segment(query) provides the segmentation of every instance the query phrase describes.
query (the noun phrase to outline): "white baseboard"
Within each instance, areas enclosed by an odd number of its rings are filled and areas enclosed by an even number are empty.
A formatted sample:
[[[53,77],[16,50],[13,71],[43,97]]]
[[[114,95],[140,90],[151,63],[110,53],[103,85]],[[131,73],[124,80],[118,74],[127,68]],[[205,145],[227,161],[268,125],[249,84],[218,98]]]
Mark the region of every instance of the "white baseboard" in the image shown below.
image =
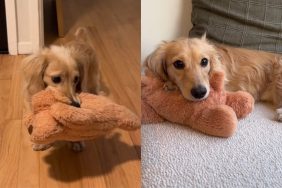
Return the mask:
[[[11,36],[9,40],[8,38],[8,50],[10,55],[17,55],[18,53],[18,45],[16,41],[13,41],[13,39],[11,39]]]
[[[26,41],[28,42],[19,42],[18,45],[18,54],[29,54],[33,53],[33,45],[31,41]]]

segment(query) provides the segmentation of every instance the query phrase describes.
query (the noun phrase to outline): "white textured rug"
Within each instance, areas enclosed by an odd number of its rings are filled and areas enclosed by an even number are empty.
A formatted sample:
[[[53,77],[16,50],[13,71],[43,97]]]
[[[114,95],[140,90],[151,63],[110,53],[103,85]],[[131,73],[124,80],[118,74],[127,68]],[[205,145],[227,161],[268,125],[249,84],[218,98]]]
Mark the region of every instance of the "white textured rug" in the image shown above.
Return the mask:
[[[189,128],[169,123],[142,125],[142,184],[144,188],[151,187],[200,187],[198,188],[209,187],[213,188],[220,187],[226,187],[230,188],[237,187],[272,187],[282,188],[282,123],[274,121],[275,113],[271,107],[264,104],[256,104],[254,112],[244,119],[239,121],[238,129],[236,133],[233,137],[227,139],[208,136],[195,131]]]

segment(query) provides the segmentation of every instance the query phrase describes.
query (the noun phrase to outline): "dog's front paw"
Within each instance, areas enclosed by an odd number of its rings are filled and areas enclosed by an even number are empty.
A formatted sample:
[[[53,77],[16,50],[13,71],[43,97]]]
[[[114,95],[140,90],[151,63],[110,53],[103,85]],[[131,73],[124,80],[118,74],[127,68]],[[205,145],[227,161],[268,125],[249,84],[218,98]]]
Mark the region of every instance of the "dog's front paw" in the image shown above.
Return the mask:
[[[84,142],[80,141],[78,142],[71,142],[71,149],[75,152],[82,152],[85,146]]]
[[[33,148],[34,151],[43,151],[48,149],[53,145],[51,144],[34,144],[32,148]]]
[[[170,82],[166,82],[163,87],[164,90],[167,91],[174,91],[178,89],[176,85],[169,81]]]
[[[280,108],[276,110],[277,114],[277,120],[280,122],[282,122],[282,108]]]

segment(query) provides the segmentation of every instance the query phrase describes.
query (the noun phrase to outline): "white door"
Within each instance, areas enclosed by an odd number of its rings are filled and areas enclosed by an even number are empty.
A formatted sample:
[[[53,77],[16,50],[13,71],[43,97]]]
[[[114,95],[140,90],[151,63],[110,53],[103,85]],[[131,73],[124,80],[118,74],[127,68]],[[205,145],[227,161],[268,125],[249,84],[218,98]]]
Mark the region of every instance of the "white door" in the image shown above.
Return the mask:
[[[6,14],[7,23],[8,43],[8,47],[10,55],[23,54],[28,54],[33,53],[39,50],[44,44],[44,39],[43,16],[43,0],[5,0]]]

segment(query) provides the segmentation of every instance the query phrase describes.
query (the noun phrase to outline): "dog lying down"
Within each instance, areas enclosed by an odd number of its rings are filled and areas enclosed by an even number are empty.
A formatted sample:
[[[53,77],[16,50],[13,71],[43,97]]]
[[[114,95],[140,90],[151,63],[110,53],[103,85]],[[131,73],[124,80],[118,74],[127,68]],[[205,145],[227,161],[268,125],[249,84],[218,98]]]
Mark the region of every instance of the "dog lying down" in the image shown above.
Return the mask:
[[[241,90],[249,92],[257,101],[267,101],[273,103],[277,109],[277,120],[282,122],[282,59],[276,54],[252,50],[231,47],[212,43],[204,36],[201,38],[182,38],[169,42],[162,43],[152,54],[148,56],[144,64],[145,67],[151,70],[166,82],[164,88],[170,90],[179,89],[184,97],[188,100],[193,101],[199,101],[208,97],[210,90],[209,77],[214,70],[225,72],[225,89],[228,91],[236,91]]]

